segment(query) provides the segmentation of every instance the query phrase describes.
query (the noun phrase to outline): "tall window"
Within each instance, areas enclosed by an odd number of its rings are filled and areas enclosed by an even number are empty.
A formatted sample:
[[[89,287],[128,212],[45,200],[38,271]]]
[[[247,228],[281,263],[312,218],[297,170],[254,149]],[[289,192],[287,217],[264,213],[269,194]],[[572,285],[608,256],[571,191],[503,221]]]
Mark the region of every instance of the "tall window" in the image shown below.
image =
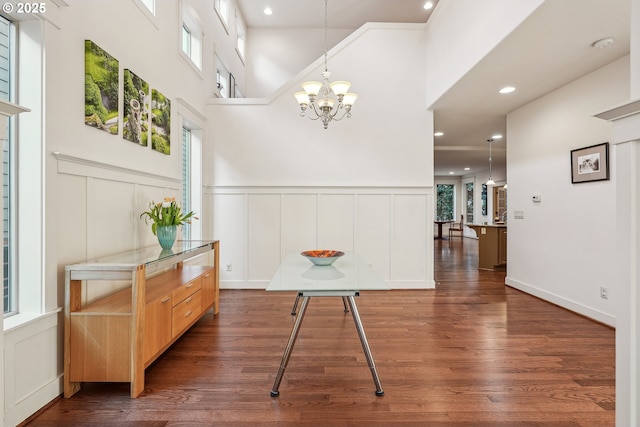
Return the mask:
[[[225,27],[228,25],[229,9],[229,0],[215,0],[215,9],[223,23]]]
[[[15,251],[14,215],[15,183],[13,152],[13,137],[10,123],[8,140],[3,140],[3,178],[2,182],[3,192],[3,268],[4,272],[3,289],[3,298],[4,314],[15,312],[16,286],[13,277],[15,269],[14,257]],[[0,16],[0,99],[7,101],[12,101],[12,57],[14,49],[13,36],[13,23]]]
[[[441,220],[454,220],[454,184],[437,184],[437,191],[436,214],[436,219]]]
[[[199,70],[202,70],[202,51],[203,35],[201,23],[196,12],[190,6],[184,6],[182,10],[181,51],[189,62]]]
[[[474,182],[470,182],[465,184],[465,191],[466,202],[465,204],[466,208],[465,219],[466,217],[466,222],[470,224],[474,222]]]
[[[242,18],[240,15],[236,15],[236,23],[237,43],[236,48],[241,60],[244,61],[245,55],[246,32],[244,23]]]
[[[183,140],[182,179],[183,184],[182,187],[182,212],[188,212],[192,210],[191,201],[191,131],[187,128],[183,126]],[[183,239],[187,240],[191,239],[191,224],[186,224],[182,227],[183,233]]]

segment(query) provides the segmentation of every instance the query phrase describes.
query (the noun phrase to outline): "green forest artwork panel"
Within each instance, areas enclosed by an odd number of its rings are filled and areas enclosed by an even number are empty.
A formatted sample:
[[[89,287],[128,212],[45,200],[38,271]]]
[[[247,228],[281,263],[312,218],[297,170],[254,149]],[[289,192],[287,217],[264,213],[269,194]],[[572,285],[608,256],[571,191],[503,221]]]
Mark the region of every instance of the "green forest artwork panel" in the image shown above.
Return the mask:
[[[123,138],[145,147],[148,146],[149,126],[149,84],[128,69],[124,69],[124,89],[123,93],[124,97],[123,108],[124,115],[123,124]]]
[[[152,148],[167,155],[170,155],[170,126],[171,104],[170,100],[157,90],[153,89],[152,94],[151,117],[152,115]]]
[[[117,136],[119,129],[119,119],[118,112],[119,98],[118,94],[119,74],[119,62],[96,44],[89,40],[85,40],[85,124],[110,133]]]

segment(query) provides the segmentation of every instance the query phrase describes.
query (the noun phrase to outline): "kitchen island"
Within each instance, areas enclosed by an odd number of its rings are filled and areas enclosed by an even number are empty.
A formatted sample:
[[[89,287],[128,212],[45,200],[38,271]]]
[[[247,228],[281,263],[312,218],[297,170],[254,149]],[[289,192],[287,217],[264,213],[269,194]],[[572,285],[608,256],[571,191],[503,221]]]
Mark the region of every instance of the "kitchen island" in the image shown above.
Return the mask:
[[[507,228],[506,224],[499,224],[480,225],[470,224],[466,225],[473,229],[477,234],[479,241],[479,263],[478,268],[482,270],[502,270],[506,268],[507,258]]]

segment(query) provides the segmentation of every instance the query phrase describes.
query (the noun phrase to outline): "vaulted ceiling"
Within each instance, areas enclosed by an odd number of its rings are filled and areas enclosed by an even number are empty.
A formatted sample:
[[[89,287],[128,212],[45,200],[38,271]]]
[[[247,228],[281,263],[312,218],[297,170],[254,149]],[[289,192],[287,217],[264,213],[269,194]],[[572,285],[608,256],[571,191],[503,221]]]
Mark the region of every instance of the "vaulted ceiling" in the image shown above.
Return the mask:
[[[524,22],[432,106],[435,113],[435,130],[443,132],[443,136],[435,137],[435,176],[459,176],[486,170],[488,166],[488,140],[497,133],[504,136],[493,143],[493,160],[495,166],[506,161],[506,114],[629,53],[630,15],[630,0],[547,0]],[[433,10],[425,10],[423,6],[426,0],[329,0],[328,21],[331,28],[355,29],[367,22],[427,22]],[[320,0],[237,0],[248,27],[287,28],[322,28],[324,24],[324,2]],[[593,43],[607,37],[613,38],[614,43],[602,48],[593,47]],[[500,95],[497,90],[508,85],[514,86],[517,90],[507,95]],[[263,13],[267,6],[274,12],[269,17]]]

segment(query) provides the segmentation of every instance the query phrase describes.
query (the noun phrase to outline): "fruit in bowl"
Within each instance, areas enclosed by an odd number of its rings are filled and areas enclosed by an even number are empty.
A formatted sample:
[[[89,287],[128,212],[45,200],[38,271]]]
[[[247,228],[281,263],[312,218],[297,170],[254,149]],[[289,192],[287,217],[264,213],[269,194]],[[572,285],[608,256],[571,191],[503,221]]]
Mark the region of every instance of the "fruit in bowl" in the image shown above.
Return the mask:
[[[325,266],[330,265],[336,260],[345,254],[341,251],[331,250],[309,250],[300,253],[314,264],[320,266]]]

